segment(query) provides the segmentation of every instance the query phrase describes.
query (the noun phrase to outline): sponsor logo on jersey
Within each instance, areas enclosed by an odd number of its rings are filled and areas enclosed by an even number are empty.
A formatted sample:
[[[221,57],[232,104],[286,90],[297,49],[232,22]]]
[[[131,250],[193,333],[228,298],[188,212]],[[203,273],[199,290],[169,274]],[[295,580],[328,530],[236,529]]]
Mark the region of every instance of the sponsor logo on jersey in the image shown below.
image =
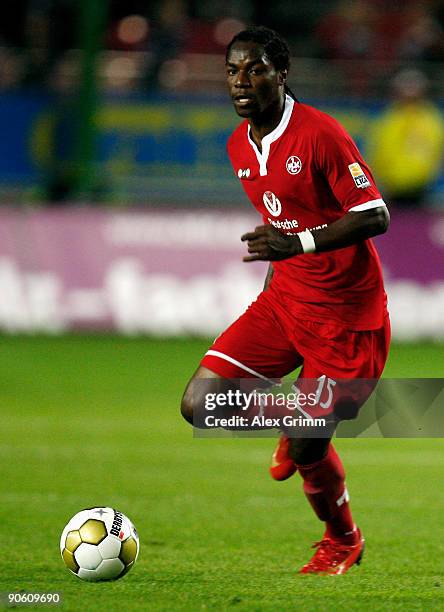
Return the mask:
[[[348,166],[350,172],[354,180],[356,187],[361,188],[371,187],[371,184],[366,175],[359,164],[356,162],[349,165]]]
[[[268,217],[268,221],[271,225],[277,229],[284,230],[296,230],[300,231],[299,221],[297,219],[293,219],[275,220]],[[329,225],[326,223],[313,227],[309,228],[305,228],[311,231],[314,230],[324,229]],[[287,231],[286,234],[289,235],[293,234],[295,232]]]
[[[299,227],[299,222],[295,219],[274,220],[269,217],[268,218],[268,222],[276,228],[279,229],[295,229]]]
[[[275,194],[270,191],[266,191],[263,195],[263,202],[267,210],[274,216],[279,216],[282,210],[282,206],[279,200]]]
[[[250,176],[250,169],[248,168],[244,169],[239,169],[237,174],[240,179],[245,178],[249,178]]]
[[[290,156],[287,160],[286,164],[286,168],[289,173],[293,175],[297,174],[301,171],[302,167],[302,163],[299,157],[295,156]]]

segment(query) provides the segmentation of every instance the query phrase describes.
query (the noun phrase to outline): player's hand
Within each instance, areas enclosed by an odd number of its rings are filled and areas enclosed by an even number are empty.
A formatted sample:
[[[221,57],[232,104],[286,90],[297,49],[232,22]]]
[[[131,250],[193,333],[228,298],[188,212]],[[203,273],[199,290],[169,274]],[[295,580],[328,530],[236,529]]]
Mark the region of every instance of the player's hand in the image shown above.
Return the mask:
[[[300,241],[298,237],[294,235],[287,235],[282,233],[270,225],[257,226],[254,231],[244,234],[240,240],[248,242],[248,251],[251,255],[244,257],[242,261],[247,262],[260,260],[265,261],[276,261],[286,259],[303,252]]]

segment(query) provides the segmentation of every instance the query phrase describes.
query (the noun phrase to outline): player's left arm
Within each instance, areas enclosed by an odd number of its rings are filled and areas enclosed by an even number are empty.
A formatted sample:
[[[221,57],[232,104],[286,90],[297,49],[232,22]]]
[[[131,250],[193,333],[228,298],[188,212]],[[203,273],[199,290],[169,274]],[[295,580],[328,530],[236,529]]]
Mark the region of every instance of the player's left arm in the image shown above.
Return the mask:
[[[240,239],[247,242],[249,256],[244,257],[243,261],[247,262],[259,260],[270,261],[282,260],[309,252],[325,252],[350,246],[387,231],[390,219],[388,211],[384,205],[363,211],[351,211],[325,228],[293,235],[285,235],[271,225],[258,226],[253,232],[246,233]],[[313,244],[309,245],[312,239]]]
[[[244,261],[264,260],[269,261],[280,260],[307,253],[331,251],[353,245],[387,231],[390,221],[388,210],[376,187],[370,170],[362,158],[354,142],[339,123],[326,115],[322,115],[318,126],[313,134],[314,166],[327,182],[331,190],[344,212],[342,217],[324,228],[316,230],[306,230],[295,235],[285,235],[270,225],[259,226],[253,231],[242,236],[242,240],[248,242],[249,256],[245,257]]]

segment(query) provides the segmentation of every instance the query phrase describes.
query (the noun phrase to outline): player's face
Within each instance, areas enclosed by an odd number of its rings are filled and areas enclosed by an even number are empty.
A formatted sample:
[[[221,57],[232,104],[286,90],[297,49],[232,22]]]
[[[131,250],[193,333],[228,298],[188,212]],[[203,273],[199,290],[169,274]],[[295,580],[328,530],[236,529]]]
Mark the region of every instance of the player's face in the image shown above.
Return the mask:
[[[226,71],[228,88],[236,111],[241,117],[248,118],[258,117],[270,108],[280,103],[283,95],[283,88],[287,71],[277,71],[273,64],[265,54],[262,46],[254,42],[237,42],[231,47],[226,64]]]

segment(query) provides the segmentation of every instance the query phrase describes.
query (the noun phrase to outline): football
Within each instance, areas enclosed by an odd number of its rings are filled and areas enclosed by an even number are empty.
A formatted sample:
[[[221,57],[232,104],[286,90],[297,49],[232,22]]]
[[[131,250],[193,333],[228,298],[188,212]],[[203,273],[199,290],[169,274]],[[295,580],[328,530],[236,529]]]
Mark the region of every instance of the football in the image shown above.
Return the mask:
[[[139,551],[139,539],[136,529],[129,519],[122,513],[110,507],[96,507],[83,510],[74,515],[63,530],[60,541],[60,551],[66,567],[74,574],[83,580],[94,581],[116,580],[126,574],[133,566],[137,559]]]

